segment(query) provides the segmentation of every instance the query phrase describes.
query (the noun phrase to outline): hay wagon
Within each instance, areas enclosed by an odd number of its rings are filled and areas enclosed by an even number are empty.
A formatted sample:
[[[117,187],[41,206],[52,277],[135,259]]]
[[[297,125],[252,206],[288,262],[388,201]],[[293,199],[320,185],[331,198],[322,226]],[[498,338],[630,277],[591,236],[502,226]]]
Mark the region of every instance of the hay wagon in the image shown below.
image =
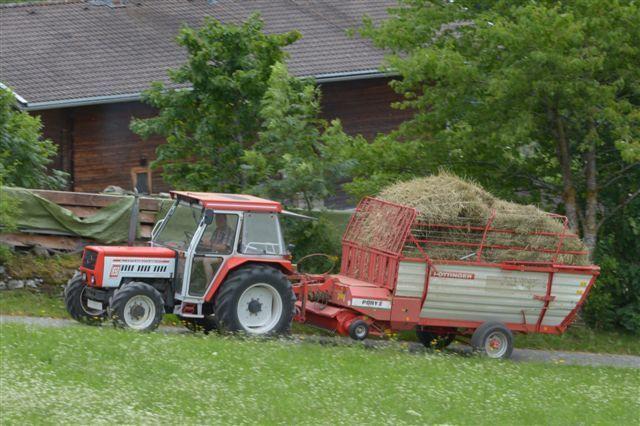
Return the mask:
[[[493,226],[495,216],[491,215],[481,227],[459,218],[448,223],[422,222],[414,208],[366,197],[358,206],[343,237],[341,273],[333,275],[302,275],[294,290],[298,297],[296,320],[332,330],[355,339],[364,339],[369,334],[380,335],[402,330],[416,330],[419,339],[427,346],[444,347],[456,338],[470,338],[470,343],[490,357],[505,358],[510,357],[513,347],[513,332],[560,334],[571,324],[593,285],[599,272],[598,266],[570,264],[578,258],[586,259],[587,252],[570,249],[577,236],[569,232],[566,217],[549,215],[558,225],[559,232],[516,229]]]

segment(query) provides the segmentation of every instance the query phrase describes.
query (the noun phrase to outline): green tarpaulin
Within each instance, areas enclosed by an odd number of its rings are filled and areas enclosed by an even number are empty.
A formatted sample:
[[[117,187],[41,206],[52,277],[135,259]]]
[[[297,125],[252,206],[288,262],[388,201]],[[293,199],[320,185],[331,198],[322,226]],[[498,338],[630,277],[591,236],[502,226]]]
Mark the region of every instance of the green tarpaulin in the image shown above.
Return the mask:
[[[131,213],[135,200],[133,196],[123,196],[123,199],[100,209],[97,213],[88,217],[80,218],[69,210],[62,207],[23,188],[0,187],[0,198],[9,197],[18,200],[20,213],[17,219],[17,225],[20,230],[28,230],[36,232],[44,232],[49,231],[53,233],[69,234],[94,240],[104,243],[115,243],[127,240]]]

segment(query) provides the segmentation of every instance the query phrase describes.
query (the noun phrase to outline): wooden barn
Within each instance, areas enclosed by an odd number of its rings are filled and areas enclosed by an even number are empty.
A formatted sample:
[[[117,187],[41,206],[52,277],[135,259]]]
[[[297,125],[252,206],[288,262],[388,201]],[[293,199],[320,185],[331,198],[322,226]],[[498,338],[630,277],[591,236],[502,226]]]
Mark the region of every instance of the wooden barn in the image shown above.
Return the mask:
[[[178,67],[185,59],[185,52],[174,42],[181,25],[200,26],[207,15],[225,22],[240,22],[252,13],[259,12],[264,20],[266,32],[282,32],[297,29],[303,37],[290,47],[289,70],[298,77],[314,77],[321,87],[323,116],[328,119],[340,118],[347,132],[371,138],[377,133],[390,131],[408,116],[406,112],[391,109],[390,103],[398,99],[388,85],[390,77],[380,70],[384,54],[367,40],[346,34],[348,29],[358,28],[365,14],[376,20],[385,19],[387,9],[396,3],[390,0],[343,1],[339,0],[257,0],[253,1],[207,0],[56,0],[0,6],[0,84],[13,90],[23,108],[43,118],[45,136],[59,145],[59,154],[53,167],[66,171],[71,176],[70,189],[77,191],[100,191],[110,185],[156,193],[170,188],[148,167],[162,138],[143,141],[128,129],[131,117],[151,117],[156,111],[139,101],[141,93],[154,81],[168,82],[167,69]]]

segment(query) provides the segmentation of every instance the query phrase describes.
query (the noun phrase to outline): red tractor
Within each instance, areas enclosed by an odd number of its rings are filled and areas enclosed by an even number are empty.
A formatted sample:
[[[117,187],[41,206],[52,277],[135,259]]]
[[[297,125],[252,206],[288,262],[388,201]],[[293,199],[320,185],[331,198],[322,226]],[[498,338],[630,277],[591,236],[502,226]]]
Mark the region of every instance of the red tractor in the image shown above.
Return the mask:
[[[289,277],[294,270],[284,242],[278,216],[283,210],[279,203],[247,195],[177,192],[170,193],[175,201],[164,218],[154,226],[150,247],[87,246],[84,251],[82,265],[65,290],[66,307],[71,316],[80,321],[92,321],[112,318],[119,326],[147,332],[158,327],[164,313],[173,313],[195,328],[199,326],[207,330],[218,328],[229,331],[242,331],[252,334],[272,334],[289,330],[295,307],[295,298]]]
[[[595,265],[580,266],[562,263],[572,256],[585,256],[585,252],[565,249],[563,242],[577,236],[568,232],[567,219],[553,214],[562,232],[524,231],[492,227],[492,216],[484,226],[465,224],[422,223],[413,208],[370,198],[362,200],[350,221],[342,241],[342,262],[339,274],[297,274],[285,247],[278,217],[284,211],[279,203],[246,195],[172,192],[175,203],[153,231],[151,247],[121,247],[87,246],[79,273],[66,285],[65,298],[68,311],[77,320],[100,320],[108,316],[121,326],[143,331],[157,328],[164,312],[176,314],[193,327],[259,334],[288,332],[292,320],[312,324],[359,340],[400,330],[415,330],[420,341],[430,347],[446,347],[452,340],[468,338],[472,346],[493,358],[508,358],[513,350],[513,332],[560,334],[567,329],[595,282],[600,269]],[[442,252],[434,249],[441,246],[463,254],[459,257],[433,258]],[[548,241],[544,247],[521,243],[529,238]],[[536,253],[536,261],[521,261],[521,252]]]

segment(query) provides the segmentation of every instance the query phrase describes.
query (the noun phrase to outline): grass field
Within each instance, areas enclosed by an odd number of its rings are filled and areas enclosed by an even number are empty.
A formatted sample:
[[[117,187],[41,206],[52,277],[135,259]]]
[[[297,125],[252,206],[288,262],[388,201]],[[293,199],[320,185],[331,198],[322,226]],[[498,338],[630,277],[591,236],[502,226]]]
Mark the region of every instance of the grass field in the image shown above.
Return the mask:
[[[139,334],[107,328],[75,327],[57,329],[5,324],[0,328],[2,409],[3,424],[63,423],[96,424],[181,423],[185,424],[246,423],[273,424],[412,424],[439,423],[462,424],[634,424],[640,411],[640,370],[503,362],[474,358],[425,354],[413,355],[389,349],[374,350],[357,347],[332,347],[276,341],[243,340],[236,337],[209,337],[194,335]]]
[[[577,326],[569,329],[567,333],[560,336],[536,334],[525,335],[517,334],[515,348],[524,348],[592,352],[635,355],[640,355],[640,337],[616,332],[600,332]],[[0,291],[0,314],[7,315],[17,315],[60,318],[69,318],[60,295],[62,290],[60,286],[54,291],[50,289],[47,293],[39,293],[27,290]],[[302,334],[318,334],[320,330],[302,325],[294,324],[294,332]],[[406,341],[416,341],[414,332],[402,332],[396,339]],[[164,324],[180,326],[178,318],[172,315],[165,316]]]

